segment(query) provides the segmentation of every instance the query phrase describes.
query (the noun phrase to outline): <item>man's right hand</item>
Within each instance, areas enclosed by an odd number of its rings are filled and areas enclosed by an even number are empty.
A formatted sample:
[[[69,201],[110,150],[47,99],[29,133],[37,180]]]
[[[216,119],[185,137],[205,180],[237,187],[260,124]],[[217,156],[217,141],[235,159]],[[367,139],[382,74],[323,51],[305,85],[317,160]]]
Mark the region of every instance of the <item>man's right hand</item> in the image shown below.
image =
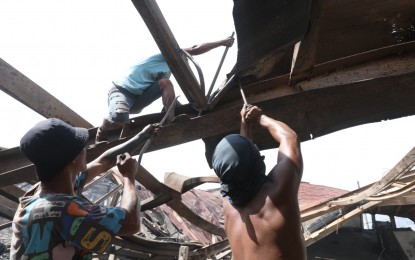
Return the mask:
[[[131,157],[129,153],[125,153],[117,156],[117,161],[116,166],[117,164],[118,169],[123,176],[128,178],[132,181],[136,180],[135,179],[135,175],[137,171],[138,167],[138,161]]]
[[[227,47],[231,47],[233,45],[234,41],[235,40],[233,36],[230,36],[226,38],[227,39],[222,40],[222,45],[226,46]]]
[[[260,118],[263,114],[263,110],[256,106],[248,105],[244,114],[245,117],[244,118],[246,122],[258,122]]]

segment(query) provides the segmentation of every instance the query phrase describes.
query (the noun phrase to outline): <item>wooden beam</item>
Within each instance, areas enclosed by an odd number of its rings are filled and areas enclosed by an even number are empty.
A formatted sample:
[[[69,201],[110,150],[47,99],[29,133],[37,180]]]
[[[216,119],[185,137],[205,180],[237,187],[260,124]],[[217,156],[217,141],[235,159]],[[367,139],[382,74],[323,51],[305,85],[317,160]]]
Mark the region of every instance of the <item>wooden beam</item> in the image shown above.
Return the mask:
[[[191,223],[200,228],[214,234],[224,237],[226,236],[223,228],[217,226],[213,224],[202,218],[196,214],[184,204],[181,200],[181,193],[177,191],[170,188],[164,184],[159,182],[154,176],[143,167],[139,164],[139,174],[136,175],[136,180],[154,194],[155,194],[154,199],[147,201],[146,200],[146,204],[153,202],[157,202],[158,198],[162,198],[160,201],[164,202],[175,211],[182,217],[186,219]],[[180,182],[180,178],[178,178],[177,183]],[[117,171],[114,167],[113,171]],[[167,199],[171,199],[168,202]],[[186,191],[186,188],[183,189]],[[172,181],[173,183],[176,181]]]
[[[377,193],[382,190],[394,181],[398,179],[407,172],[412,169],[415,165],[415,146],[411,151],[396,164],[383,178],[374,184],[368,189],[361,193],[341,199],[342,200],[335,200],[329,203],[329,206],[348,205],[352,203],[356,203],[367,198],[368,197],[373,195]]]
[[[346,198],[350,197],[354,195],[363,193],[372,187],[373,183],[356,190],[347,193],[335,198],[323,202],[317,205],[301,210],[301,221],[304,222],[314,218],[321,215],[326,214],[343,207],[344,206],[338,205],[334,205],[330,203],[337,200],[342,201]],[[398,198],[395,197],[390,199],[383,200],[378,206],[385,206],[397,203],[394,205],[413,204],[414,199],[413,196],[408,196],[406,194]],[[401,178],[398,180],[400,181],[409,183],[414,181],[414,170],[408,172]]]
[[[0,165],[0,173],[2,173],[18,168],[28,166],[32,164],[21,152],[19,147],[15,147],[13,148],[12,148],[0,151],[0,161],[2,162]]]
[[[0,174],[0,187],[3,187],[7,186],[24,182],[26,182],[37,179],[35,172],[35,168],[33,165],[29,165],[21,168],[17,168],[7,172]]]
[[[155,0],[131,0],[146,24],[158,46],[166,60],[169,67],[174,75],[176,80],[191,104],[195,102],[199,109],[205,110],[207,107],[207,100],[196,79],[192,71],[187,62],[186,58],[183,53],[177,42],[164,17]]]
[[[386,200],[382,201],[379,205],[379,207],[388,206],[400,206],[411,205],[415,205],[415,197],[414,195],[410,196],[404,195],[406,196],[403,196]]]
[[[302,141],[308,140],[343,129],[357,125],[402,117],[415,114],[415,108],[412,97],[415,96],[415,64],[413,55],[404,55],[391,57],[328,74],[297,85],[289,88],[287,77],[284,81],[278,78],[244,88],[249,102],[259,106],[270,116],[286,123],[295,129]],[[234,89],[227,95],[238,97],[234,101],[229,100],[224,104],[218,104],[214,110],[188,121],[165,126],[148,148],[148,152],[204,138],[214,138],[232,132],[238,132],[240,124],[240,117],[239,113],[243,103],[238,89]],[[263,129],[254,128],[253,137],[258,146],[262,149],[276,148],[277,144]],[[16,165],[14,169],[0,175],[0,187],[3,180],[9,185],[17,182],[10,182],[12,177],[16,181],[22,170],[27,170],[26,166]],[[110,148],[127,140],[127,138],[88,149],[88,161]],[[131,134],[138,134],[150,121],[135,120],[130,126]],[[213,149],[217,144],[211,141],[209,149]],[[163,115],[157,115],[157,119]],[[262,84],[265,88],[261,89]]]
[[[224,239],[216,243],[205,246],[199,249],[193,250],[193,252],[191,252],[191,256],[198,256],[202,258],[203,259],[208,259],[210,256],[215,255],[226,250],[229,250],[226,254],[226,255],[232,253],[229,251],[230,247],[228,239]],[[219,259],[225,259],[218,256],[216,256],[218,260]]]
[[[91,124],[72,110],[49,93],[43,89],[9,64],[0,58],[0,89],[36,112],[47,118],[53,117],[58,118],[74,126],[89,128],[93,127]]]
[[[415,70],[415,54],[407,53],[403,55],[392,56],[327,74],[299,84],[294,88],[287,86],[288,77],[284,76],[260,82],[244,87],[249,103],[256,104],[267,101],[278,102],[278,98],[300,95],[306,95],[307,91],[330,88],[343,85],[346,90],[348,84],[356,83],[364,85],[370,85],[378,78],[390,79],[388,83],[382,81],[380,85],[388,85],[394,96],[400,96],[406,98],[404,93],[400,94],[398,90],[401,86],[396,86],[394,92],[393,85],[398,85],[398,80],[394,84],[394,79],[388,76],[409,74]],[[235,131],[238,127],[238,115],[242,101],[239,90],[228,93],[224,100],[227,104],[219,103],[217,108],[201,117],[196,117],[190,121],[168,126],[162,132],[176,129],[172,134],[165,138],[160,139],[164,133],[157,137],[155,141],[170,142],[163,146],[152,144],[147,152],[186,142],[217,135],[231,131]],[[30,165],[30,161],[21,153],[18,147],[0,151],[0,161],[5,162],[0,165],[0,173],[6,172]],[[163,114],[150,114],[131,119],[131,123],[126,128],[126,134],[131,137],[143,129],[146,125],[160,121]],[[127,138],[88,149],[88,161],[94,159],[107,149],[108,149],[129,139]],[[217,128],[211,129],[221,114],[225,114],[224,125],[232,124],[225,129]],[[357,88],[355,93],[345,93],[354,99],[358,97],[361,90]],[[415,42],[397,46],[403,48],[415,48]],[[400,109],[402,104],[396,100],[396,106],[392,103],[392,110]],[[371,99],[371,94],[366,92],[367,95],[359,106],[366,105],[364,100]],[[309,110],[305,110],[307,114],[320,113],[316,108]],[[96,129],[89,129],[92,144]],[[353,107],[342,108],[340,103],[336,106],[344,112]],[[334,61],[334,63],[346,64],[348,59],[340,61]],[[389,53],[390,49],[377,50],[385,54]],[[287,109],[286,113],[295,112],[289,107],[279,109]],[[402,83],[410,88],[411,81],[406,81]],[[391,118],[387,114],[379,120]],[[320,66],[334,67],[336,66],[328,64]],[[360,59],[356,57],[348,57],[352,60]],[[372,53],[367,53],[368,57],[372,57]],[[177,135],[180,128],[181,135]],[[387,104],[392,101],[388,98]],[[324,114],[330,111],[323,110]],[[329,100],[321,102],[332,102]],[[314,68],[319,69],[320,65]],[[385,108],[380,111],[387,111]],[[229,117],[232,113],[233,117]]]
[[[18,204],[11,201],[0,196],[0,216],[9,220],[13,220],[14,215],[17,208]]]
[[[11,186],[2,187],[0,190],[0,195],[1,195],[17,203],[19,203],[19,198],[23,196],[25,192],[21,189],[13,185],[9,185]]]
[[[208,176],[194,177],[187,176],[178,174],[174,172],[166,172],[164,175],[164,184],[170,188],[182,194],[196,187],[205,183],[220,183],[220,182],[219,178],[215,175]]]
[[[178,252],[181,245],[185,245],[189,247],[190,251],[192,252],[199,248],[201,248],[202,244],[192,243],[177,243],[169,241],[152,240],[135,235],[133,236],[123,237],[122,239],[118,238],[114,238],[113,243],[121,247],[121,248],[134,250],[140,252],[144,252],[149,255],[149,259],[169,259],[177,257]],[[132,251],[130,257],[142,257],[139,255],[135,255]],[[146,257],[142,259],[147,259]]]
[[[19,147],[16,147],[0,151],[0,175],[9,171],[19,168],[27,167],[32,165],[31,161],[29,161],[25,155],[21,152]],[[97,147],[93,146],[95,145],[90,146],[97,149],[88,150],[87,158],[88,162],[89,162],[98,157],[101,153],[110,148],[121,143],[126,140],[118,140],[113,142],[108,146],[104,145]],[[87,146],[93,144],[94,145],[96,132],[97,128],[88,129],[89,134],[89,138]]]
[[[342,226],[343,223],[349,220],[353,217],[360,214],[364,213],[367,210],[375,206],[381,202],[379,201],[372,202],[374,201],[366,203],[360,206],[356,209],[346,214],[340,218],[330,223],[323,228],[305,237],[305,242],[307,247],[308,246],[314,243],[333,232],[335,230]]]

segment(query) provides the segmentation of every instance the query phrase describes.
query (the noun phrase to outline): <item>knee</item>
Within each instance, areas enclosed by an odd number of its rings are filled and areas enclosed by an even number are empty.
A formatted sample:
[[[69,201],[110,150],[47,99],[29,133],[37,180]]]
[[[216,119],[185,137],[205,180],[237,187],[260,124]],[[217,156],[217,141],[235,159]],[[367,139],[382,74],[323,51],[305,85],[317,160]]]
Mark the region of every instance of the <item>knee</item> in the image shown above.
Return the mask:
[[[108,121],[112,122],[111,123],[111,125],[122,125],[128,122],[129,120],[129,110],[124,108],[118,108],[114,110],[116,111],[110,111],[108,117]]]
[[[166,78],[162,78],[164,79],[159,80],[159,83],[160,89],[162,92],[171,91],[173,90],[173,86],[170,80]]]

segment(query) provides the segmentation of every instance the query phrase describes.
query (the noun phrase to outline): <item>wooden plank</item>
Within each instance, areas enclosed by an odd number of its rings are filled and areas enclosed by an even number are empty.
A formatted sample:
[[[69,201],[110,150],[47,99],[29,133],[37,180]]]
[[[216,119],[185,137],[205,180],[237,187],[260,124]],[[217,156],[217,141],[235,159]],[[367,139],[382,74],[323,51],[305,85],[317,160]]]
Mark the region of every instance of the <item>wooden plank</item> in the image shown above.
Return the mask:
[[[3,224],[0,224],[0,230],[7,228],[12,226],[12,222],[11,221]]]
[[[7,172],[0,174],[0,187],[4,187],[7,186],[24,182],[26,182],[37,179],[35,172],[35,169],[33,165],[23,167],[14,169],[8,172]]]
[[[216,243],[208,245],[190,252],[190,256],[198,256],[203,258],[201,259],[209,259],[211,256],[230,249],[230,247],[228,239],[224,239]],[[218,256],[217,255],[217,259],[223,259]],[[229,254],[230,252],[226,253]]]
[[[218,183],[220,182],[219,178],[215,175],[198,177],[192,177],[178,174],[174,172],[166,172],[164,176],[164,184],[170,188],[182,194],[196,187],[205,183]]]
[[[181,201],[181,193],[172,189],[168,187],[164,184],[159,182],[154,176],[143,167],[139,164],[139,174],[136,175],[136,180],[154,194],[155,194],[155,198],[145,202],[148,204],[151,202],[163,201],[174,210],[181,216],[185,218],[191,223],[198,227],[207,231],[211,233],[219,235],[224,237],[225,235],[223,229],[205,220],[196,214],[192,211],[185,205]],[[166,199],[164,195],[168,195],[172,199],[166,203],[165,199]],[[156,198],[164,198],[160,200]]]
[[[332,201],[328,204],[329,206],[346,205],[353,203],[356,203],[365,199],[377,193],[399,178],[415,166],[415,147],[410,151],[380,180],[374,184],[368,189],[358,194],[337,200]]]
[[[0,217],[1,217],[5,218],[9,220],[13,220],[14,215],[17,208],[17,204],[16,206],[12,208],[3,204],[4,203],[0,203]]]
[[[180,87],[190,103],[196,103],[199,108],[203,110],[207,109],[207,100],[196,79],[185,57],[158,6],[155,0],[131,0],[146,24],[158,46],[166,60]]]
[[[400,206],[411,205],[415,205],[415,196],[411,195],[413,196],[403,196],[390,199],[382,201],[379,205],[380,207],[387,206]]]
[[[330,201],[346,201],[345,198],[349,198],[357,194],[367,193],[366,192],[373,187],[373,183],[338,197],[330,199],[312,207],[301,210],[301,218],[302,222],[307,221],[321,215],[326,214],[343,207],[342,205],[333,205]],[[390,198],[383,200],[382,198],[380,201],[381,203],[377,206],[379,207],[391,205],[408,205],[415,204],[415,196],[406,194],[402,196],[401,195]],[[399,179],[399,181],[407,183],[414,183],[414,170],[407,172],[404,176]],[[352,200],[346,205],[354,204]]]
[[[19,147],[16,147],[12,148],[0,151],[0,173],[2,173],[18,168],[27,166],[33,164],[27,158],[27,157],[22,154]]]
[[[374,202],[369,202],[360,206],[356,209],[346,214],[340,218],[330,223],[320,230],[314,232],[308,236],[305,237],[305,241],[307,247],[308,246],[314,243],[328,235],[340,227],[345,222],[349,220],[354,217],[363,213],[367,210],[375,206],[380,203],[380,201],[376,201]]]
[[[23,196],[25,192],[21,189],[13,185],[9,185],[11,186],[6,186],[1,188],[0,191],[0,195],[1,195],[17,203],[19,203],[19,198]]]
[[[32,81],[5,61],[0,58],[0,89],[36,112],[47,118],[53,117],[62,119],[64,121],[72,125],[81,127],[90,128],[94,126],[72,110],[38,85]]]
[[[191,243],[179,243],[155,240],[151,240],[134,235],[135,236],[123,237],[123,239],[118,238],[114,238],[113,241],[114,244],[120,246],[121,248],[125,248],[133,250],[140,252],[144,252],[149,255],[151,259],[169,259],[177,257],[179,250],[180,246],[188,246],[191,252],[201,247],[201,244]],[[134,256],[132,253],[130,256]]]
[[[166,193],[161,193],[163,194],[159,194],[156,196],[152,196],[146,199],[141,201],[141,210],[144,211],[152,209],[162,205],[172,200],[172,196],[171,195]]]

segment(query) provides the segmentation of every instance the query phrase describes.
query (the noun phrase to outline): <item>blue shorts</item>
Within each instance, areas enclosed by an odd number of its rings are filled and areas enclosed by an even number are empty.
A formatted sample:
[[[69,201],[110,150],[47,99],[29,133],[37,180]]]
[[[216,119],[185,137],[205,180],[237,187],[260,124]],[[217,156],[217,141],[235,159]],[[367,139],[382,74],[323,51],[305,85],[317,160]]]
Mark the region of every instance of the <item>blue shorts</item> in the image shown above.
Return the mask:
[[[129,114],[131,113],[136,114],[140,113],[143,109],[162,96],[160,88],[159,81],[155,81],[149,88],[145,89],[141,95],[133,94],[126,90],[121,87],[115,86],[111,88],[108,94],[108,103],[109,111],[108,120],[114,122],[120,122],[129,123]]]

